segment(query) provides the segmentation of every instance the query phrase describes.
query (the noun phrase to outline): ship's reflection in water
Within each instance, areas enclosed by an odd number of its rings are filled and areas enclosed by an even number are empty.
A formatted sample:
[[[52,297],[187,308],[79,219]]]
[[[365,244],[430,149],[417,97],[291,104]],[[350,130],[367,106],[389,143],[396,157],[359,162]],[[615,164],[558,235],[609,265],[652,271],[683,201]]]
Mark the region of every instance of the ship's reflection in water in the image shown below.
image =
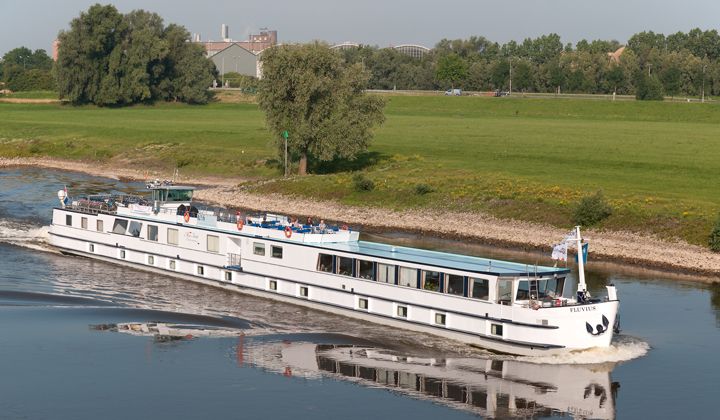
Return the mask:
[[[265,342],[240,338],[237,348],[238,362],[248,363],[279,374],[309,378],[331,377],[435,402],[488,417],[540,417],[561,415],[605,419],[615,418],[615,401],[620,384],[611,381],[610,373],[615,364],[589,365],[543,365],[511,360],[469,358],[447,359],[424,358],[398,354],[381,349],[347,345],[326,345],[303,342]]]

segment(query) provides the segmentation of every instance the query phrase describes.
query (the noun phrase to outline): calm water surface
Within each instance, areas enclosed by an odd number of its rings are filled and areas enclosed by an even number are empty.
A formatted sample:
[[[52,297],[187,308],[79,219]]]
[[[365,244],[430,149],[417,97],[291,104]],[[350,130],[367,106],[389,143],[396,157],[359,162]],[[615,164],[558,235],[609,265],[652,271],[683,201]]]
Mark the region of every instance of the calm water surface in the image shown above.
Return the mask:
[[[57,190],[67,185],[72,194],[112,190],[133,191],[143,186],[66,172],[25,169],[0,171],[0,418],[58,419],[133,418],[380,418],[555,417],[578,418],[717,418],[717,398],[720,381],[720,287],[590,261],[588,276],[591,289],[600,293],[607,282],[614,282],[620,291],[622,331],[611,349],[543,359],[499,356],[426,335],[409,333],[262,299],[234,294],[189,282],[53,252],[46,244],[46,230]],[[452,242],[397,235],[370,236],[374,240],[529,262],[548,263],[545,255],[517,253]]]

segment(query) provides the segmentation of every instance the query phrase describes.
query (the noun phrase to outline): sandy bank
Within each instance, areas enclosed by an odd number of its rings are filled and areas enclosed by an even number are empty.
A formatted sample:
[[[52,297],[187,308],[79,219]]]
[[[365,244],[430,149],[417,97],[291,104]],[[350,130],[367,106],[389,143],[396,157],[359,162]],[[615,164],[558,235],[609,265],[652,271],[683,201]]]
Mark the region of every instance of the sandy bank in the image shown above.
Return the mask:
[[[477,213],[417,211],[394,211],[386,209],[351,207],[332,202],[276,195],[262,195],[247,193],[236,186],[241,179],[192,179],[193,184],[209,186],[196,192],[196,197],[201,200],[227,206],[343,221],[351,225],[383,230],[400,230],[418,232],[439,236],[473,240],[481,242],[528,250],[545,250],[549,255],[552,244],[562,239],[571,230],[527,222],[503,220]],[[720,254],[679,240],[671,242],[636,233],[587,230],[583,234],[591,243],[591,258],[631,264],[648,268],[657,268],[687,274],[698,274],[697,281],[720,281]],[[61,169],[115,178],[145,179],[146,175],[141,171],[106,165],[89,164],[48,159],[0,159],[0,167],[27,166]],[[151,173],[152,177],[161,176]]]

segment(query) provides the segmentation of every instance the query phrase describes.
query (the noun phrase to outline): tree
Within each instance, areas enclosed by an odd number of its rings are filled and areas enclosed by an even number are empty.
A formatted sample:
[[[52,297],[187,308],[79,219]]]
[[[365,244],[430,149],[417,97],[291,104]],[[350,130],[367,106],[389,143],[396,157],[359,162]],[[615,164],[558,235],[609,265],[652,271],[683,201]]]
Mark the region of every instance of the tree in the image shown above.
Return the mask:
[[[661,71],[660,78],[665,92],[672,97],[676,95],[680,92],[682,72],[678,67],[672,65],[665,68]]]
[[[510,67],[510,63],[506,60],[501,60],[495,62],[492,66],[490,72],[490,79],[492,86],[496,89],[504,89],[504,88],[509,77]]]
[[[442,82],[450,83],[452,89],[453,88],[467,77],[468,67],[467,63],[459,56],[455,53],[451,53],[442,57],[438,60],[438,64],[436,74],[437,79]]]
[[[532,68],[526,61],[521,61],[514,65],[513,70],[513,80],[515,87],[519,90],[523,92],[532,86]]]
[[[624,83],[625,79],[625,75],[623,70],[621,66],[617,64],[611,63],[610,68],[606,75],[606,78],[609,84],[613,91],[613,93],[617,93],[618,87]]]
[[[662,84],[658,78],[654,75],[649,75],[644,72],[642,72],[636,77],[638,78],[636,86],[636,100],[663,100],[663,91]]]
[[[90,103],[101,105],[120,105],[164,99],[206,104],[209,98],[207,91],[214,74],[212,62],[205,57],[201,47],[187,42],[189,34],[184,28],[174,25],[165,28],[161,17],[154,13],[138,10],[121,15],[113,5],[103,6],[96,4],[72,20],[69,31],[60,32],[56,76],[60,97],[69,99],[73,104]]]
[[[358,64],[345,66],[339,53],[330,49],[327,45],[316,42],[312,44],[275,46],[265,51],[263,55],[263,76],[258,94],[259,107],[265,112],[267,124],[277,142],[281,157],[284,152],[284,141],[280,140],[282,131],[289,131],[287,142],[290,155],[299,159],[298,174],[306,175],[308,157],[323,161],[329,161],[337,158],[354,159],[358,154],[367,149],[372,136],[372,128],[382,123],[384,102],[380,96],[366,95],[364,91],[370,75]]]

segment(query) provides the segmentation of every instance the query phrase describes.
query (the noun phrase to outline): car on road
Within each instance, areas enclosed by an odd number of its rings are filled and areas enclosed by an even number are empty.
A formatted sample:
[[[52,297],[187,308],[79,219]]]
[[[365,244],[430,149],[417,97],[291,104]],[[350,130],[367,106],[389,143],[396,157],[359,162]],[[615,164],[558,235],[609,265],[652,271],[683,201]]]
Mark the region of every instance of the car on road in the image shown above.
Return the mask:
[[[462,93],[461,89],[448,89],[445,93],[446,96],[461,96],[462,94]]]

